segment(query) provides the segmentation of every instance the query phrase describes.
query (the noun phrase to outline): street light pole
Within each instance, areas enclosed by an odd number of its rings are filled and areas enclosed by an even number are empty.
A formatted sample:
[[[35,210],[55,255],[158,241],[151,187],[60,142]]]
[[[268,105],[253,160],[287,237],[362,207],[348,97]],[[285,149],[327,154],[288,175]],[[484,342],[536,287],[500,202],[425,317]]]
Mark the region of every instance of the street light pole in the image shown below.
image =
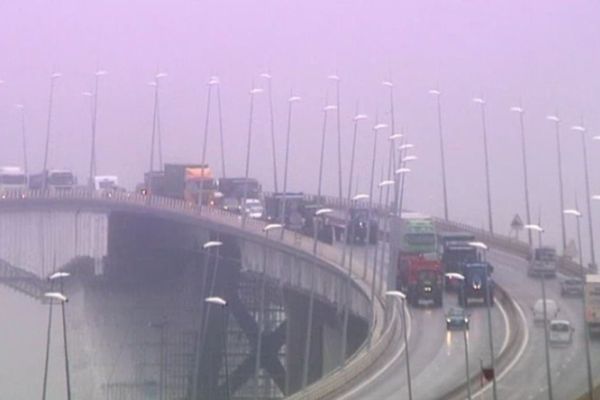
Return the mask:
[[[310,352],[312,337],[312,331],[314,308],[314,282],[315,278],[314,275],[315,265],[314,263],[310,270],[310,288],[309,299],[308,316],[303,363],[302,388],[303,390],[305,388],[308,382],[308,372]],[[323,208],[316,211],[313,220],[313,254],[316,258],[317,254],[319,222],[322,217],[327,214],[333,212],[333,210],[328,208]]]
[[[528,224],[532,222],[531,218],[530,207],[529,194],[528,177],[527,160],[526,145],[524,125],[524,110],[519,106],[510,107],[510,111],[518,113],[519,117],[520,134],[521,138],[522,162],[523,166],[524,188],[525,201],[526,215],[526,220]],[[528,244],[531,249],[533,243],[532,238],[532,234],[531,230],[528,230]]]
[[[355,159],[358,125],[359,121],[367,119],[367,116],[364,114],[356,114],[353,119],[354,124],[352,144],[350,165],[348,189],[348,199],[350,199],[352,195],[353,185],[353,179]]]
[[[346,277],[346,288],[345,286],[346,301],[344,309],[342,334],[341,353],[342,360],[341,365],[345,364],[346,351],[347,347],[347,335],[349,319],[350,295],[350,290],[352,278],[353,266],[353,246],[350,246],[350,251],[348,263],[348,271]],[[350,211],[349,209],[346,215],[345,232],[344,243],[342,255],[342,267],[345,267],[346,255],[346,250],[348,246],[348,241],[354,242],[354,224],[350,224],[350,229],[348,232],[348,226],[350,223],[349,215]],[[358,200],[367,199],[369,195],[363,194],[358,194],[351,198],[351,208]]]
[[[274,114],[272,94],[272,76],[268,73],[262,73],[260,76],[268,81],[268,98],[269,106],[270,128],[271,137],[272,157],[273,168],[274,190],[275,194],[279,191],[278,186],[278,182],[277,161],[276,154],[275,131]]]
[[[51,129],[53,102],[54,93],[55,81],[63,75],[55,71],[51,76],[50,88],[48,108],[48,112],[46,130],[46,137],[44,154],[43,171],[44,175],[43,188],[46,189],[47,183],[46,175],[48,166],[48,158]]]
[[[560,211],[561,230],[562,248],[563,256],[566,251],[567,245],[566,240],[565,217],[563,212],[564,208],[563,172],[562,169],[562,153],[560,135],[560,118],[556,115],[550,115],[545,118],[548,120],[554,122],[555,126],[555,134],[557,150],[557,160],[558,176],[559,190]]]
[[[491,193],[490,182],[489,159],[488,153],[487,132],[485,106],[486,103],[484,99],[480,98],[474,98],[473,101],[478,104],[480,104],[481,115],[482,129],[484,150],[485,166],[486,189],[488,210],[488,220],[490,233],[493,235],[494,234],[493,223],[492,206]]]
[[[228,339],[227,335],[228,317],[227,308],[228,302],[220,297],[208,297],[204,299],[206,304],[218,306],[222,310],[224,322],[223,328],[224,332],[223,337],[223,357],[225,373],[226,392],[226,396],[227,400],[231,398],[229,378],[228,359],[227,343]]]
[[[376,125],[372,128],[373,130],[373,146],[372,159],[371,170],[369,194],[369,202],[367,214],[367,223],[366,242],[370,242],[372,233],[371,232],[372,206],[373,208],[373,197],[374,181],[376,160],[377,150],[377,145],[378,131],[382,129],[387,128],[387,125],[376,121]],[[368,265],[368,256],[369,254],[368,247],[365,247],[364,256],[364,264],[363,279],[365,279],[367,275]]]
[[[59,301],[61,305],[63,333],[63,339],[65,362],[66,386],[67,400],[71,400],[71,393],[70,376],[69,367],[68,348],[66,328],[66,317],[64,305],[69,300],[65,295],[60,292],[48,292],[43,295],[50,300],[50,308],[53,305],[52,301],[55,300]],[[63,278],[70,275],[67,273],[59,273],[61,272],[53,274],[50,278],[51,280]],[[47,372],[47,368],[45,374],[43,394],[44,399],[46,394]],[[48,340],[47,349],[49,349],[50,342]],[[63,287],[62,282],[61,283],[61,287]]]
[[[571,127],[572,130],[580,133],[583,157],[584,170],[586,194],[586,199],[588,223],[590,246],[591,268],[594,272],[597,271],[597,266],[595,256],[594,239],[592,217],[591,201],[592,197],[590,191],[589,170],[588,165],[586,140],[585,135],[587,131],[586,128],[580,125]]]
[[[93,187],[94,179],[97,172],[96,145],[96,132],[97,120],[98,98],[99,82],[99,78],[107,74],[107,71],[103,70],[99,70],[95,72],[92,113],[92,133],[90,154],[89,181],[90,186]]]
[[[255,398],[260,399],[259,371],[261,366],[262,348],[262,338],[264,330],[265,297],[266,287],[267,252],[267,247],[263,246],[262,250],[263,254],[262,267],[259,311],[258,322],[257,320],[258,328],[255,364],[254,381],[255,379]],[[277,229],[281,229],[284,227],[280,224],[269,224],[264,227],[263,230],[267,239],[269,238],[269,231]]]
[[[406,171],[405,166],[408,161],[415,161],[419,157],[412,155],[401,158],[401,165],[403,167],[396,171],[405,171],[400,173],[401,179],[400,197],[399,202],[400,202],[399,207],[398,215],[401,216],[404,203],[404,197],[406,177],[406,173],[404,172],[409,172],[410,170]],[[403,146],[408,146],[407,144]]]
[[[588,391],[590,400],[594,400],[594,391],[592,370],[590,352],[590,340],[589,331],[587,328],[585,321],[585,317],[587,306],[585,293],[582,297],[582,309],[583,325],[585,341],[586,358],[587,378]],[[571,215],[576,218],[577,228],[577,234],[579,258],[580,272],[583,283],[585,280],[586,272],[583,265],[583,256],[580,220],[582,216],[577,208],[578,206],[576,201],[576,209],[568,209],[563,211],[563,215]]]
[[[242,229],[244,229],[247,218],[246,204],[247,198],[248,184],[250,164],[250,160],[252,139],[253,115],[254,105],[254,97],[255,95],[263,92],[263,90],[259,88],[253,88],[250,92],[250,105],[249,120],[247,140],[246,156],[245,175],[245,182],[243,190],[243,194],[241,207],[242,215]]]
[[[387,175],[389,180],[391,178],[392,174],[396,167],[396,161],[395,140],[404,136],[400,134],[396,134],[395,120],[394,97],[394,86],[393,82],[389,81],[383,81],[382,85],[389,88],[390,114],[390,126],[392,135],[390,137],[390,145],[388,155],[388,170]],[[389,185],[386,189],[386,203],[388,203],[390,190]]]
[[[288,99],[288,113],[287,124],[286,139],[285,154],[284,167],[283,188],[282,205],[281,207],[280,224],[285,227],[286,223],[286,210],[287,194],[288,172],[289,158],[290,142],[291,130],[292,116],[293,104],[301,100],[301,97],[292,95]],[[283,239],[285,229],[281,229],[281,239]]]
[[[444,202],[444,216],[445,220],[448,220],[448,205],[447,194],[446,171],[444,139],[442,125],[441,95],[440,91],[436,89],[429,90],[429,94],[434,95],[436,98],[437,110],[438,128],[440,148],[441,169],[442,177],[443,200]]]
[[[321,140],[320,155],[319,169],[318,184],[317,192],[318,202],[322,201],[320,200],[321,196],[323,169],[324,164],[325,144],[327,125],[328,112],[337,109],[337,106],[333,105],[328,105],[323,108],[323,120]]]
[[[489,265],[487,262],[487,253],[488,247],[485,243],[479,242],[469,242],[468,245],[482,251],[483,255],[483,259],[482,261],[486,263],[486,298],[487,308],[486,306],[487,314],[488,338],[491,362],[491,368],[493,372],[492,385],[493,399],[497,400],[497,385],[496,378],[495,359],[493,335],[492,323],[491,308],[493,300],[489,291]]]
[[[463,335],[465,354],[466,377],[467,387],[468,400],[472,399],[471,389],[470,368],[469,358],[468,339],[468,330],[466,326],[463,331]],[[462,298],[465,299],[464,307],[463,310],[466,310],[465,284],[465,278],[463,274],[450,272],[445,274],[445,276],[451,279],[457,279],[461,281]]]
[[[27,177],[29,174],[28,164],[27,149],[27,143],[25,117],[25,112],[24,105],[18,103],[15,107],[19,110],[21,122],[21,130],[22,148],[23,154],[24,172]]]
[[[195,349],[194,372],[192,382],[191,399],[198,399],[199,383],[200,365],[202,361],[203,353],[203,349],[205,344],[204,329],[206,317],[209,308],[203,304],[201,314],[200,325],[196,338]],[[210,248],[223,246],[221,241],[206,241],[202,247],[204,251],[203,258],[204,269],[202,270],[201,294],[205,295],[206,290],[209,265],[208,266]]]
[[[217,77],[211,77],[207,83],[207,97],[206,112],[204,124],[203,138],[202,151],[201,162],[202,170],[202,174],[199,187],[198,202],[198,210],[201,214],[203,203],[203,198],[205,175],[207,167],[206,166],[206,157],[208,136],[210,116],[211,101],[212,87],[219,84],[219,81]]]
[[[408,388],[408,396],[409,400],[412,400],[412,388],[410,366],[408,337],[407,326],[406,309],[405,305],[406,295],[399,291],[387,291],[385,295],[398,299],[402,312],[403,337],[405,346],[405,356],[407,376]]]
[[[221,160],[222,176],[226,178],[226,162],[225,155],[224,132],[223,127],[222,108],[220,90],[220,83],[217,87],[217,104],[218,114],[219,132],[220,144]]]
[[[340,114],[340,80],[339,76],[334,74],[335,75],[329,75],[327,78],[335,82],[336,88],[336,101],[335,110],[337,110],[336,114],[337,122],[337,151],[338,155],[337,159],[338,163],[338,195],[339,199],[342,199],[343,194],[342,182],[343,178],[342,173],[342,146],[341,144],[342,140]]]
[[[544,332],[545,355],[547,380],[548,388],[549,400],[553,400],[553,392],[551,372],[550,361],[548,329],[547,311],[545,283],[545,276],[543,272],[541,275],[541,284],[543,304]],[[542,245],[542,234],[545,230],[538,225],[528,224],[523,227],[530,231],[535,231],[539,233],[540,248]],[[532,255],[533,253],[533,249],[531,249]]]

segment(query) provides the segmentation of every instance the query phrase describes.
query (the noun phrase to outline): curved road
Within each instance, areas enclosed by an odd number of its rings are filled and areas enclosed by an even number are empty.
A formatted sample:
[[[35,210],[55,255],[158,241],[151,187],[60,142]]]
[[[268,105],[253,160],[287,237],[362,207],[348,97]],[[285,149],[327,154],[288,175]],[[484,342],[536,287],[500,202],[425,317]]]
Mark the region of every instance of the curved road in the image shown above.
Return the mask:
[[[530,399],[548,399],[546,376],[543,329],[533,324],[530,307],[537,299],[542,297],[539,279],[526,277],[527,262],[523,259],[504,253],[492,251],[489,258],[497,267],[497,279],[501,285],[510,288],[510,292],[527,315],[529,334],[529,343],[519,363],[499,384],[499,395],[503,399],[519,400]],[[584,328],[582,314],[581,298],[563,298],[560,294],[559,279],[547,279],[546,286],[547,297],[556,300],[560,307],[559,319],[569,319],[575,328],[573,344],[560,348],[550,347],[550,354],[554,399],[574,399],[585,392],[587,387],[587,373],[585,358]],[[600,341],[591,340],[592,369],[596,378],[600,370]],[[596,379],[594,383],[598,384],[600,380]]]
[[[546,376],[543,329],[533,324],[530,307],[542,295],[539,279],[527,277],[526,271],[527,263],[524,259],[502,252],[491,250],[487,258],[495,266],[494,277],[499,285],[506,289],[523,311],[527,321],[528,340],[525,348],[514,366],[498,378],[498,398],[512,400],[548,399]],[[464,381],[465,371],[463,339],[461,331],[446,332],[442,309],[411,309],[411,334],[409,345],[414,399],[440,399],[442,395],[458,383]],[[559,318],[569,319],[575,328],[574,340],[571,345],[563,347],[550,347],[550,353],[554,398],[562,400],[574,399],[585,392],[587,387],[587,373],[585,365],[584,328],[581,312],[581,298],[564,298],[560,296],[559,279],[546,280],[547,297],[557,301],[561,309]],[[394,399],[407,392],[405,360],[403,355],[396,359],[388,369],[364,382],[361,388],[343,397],[343,399]],[[487,361],[489,354],[485,308],[470,307],[472,323],[469,339],[470,364],[472,373],[479,367],[480,357]],[[504,323],[502,313],[495,307],[493,315],[495,350],[499,352],[504,336]],[[595,377],[600,376],[600,341],[591,340],[592,369]],[[483,392],[472,398],[481,399],[492,399],[492,394],[489,385]],[[456,303],[456,296],[446,294],[444,308]],[[480,390],[478,385],[472,389],[474,396]],[[600,379],[595,379],[595,384],[600,384]]]
[[[448,332],[445,325],[445,309],[458,304],[457,296],[451,293],[444,296],[444,308],[409,307],[411,323],[409,345],[411,370],[414,399],[436,400],[465,380],[464,340],[462,331],[456,330]],[[407,394],[405,360],[403,355],[397,358],[388,369],[364,382],[362,386],[345,395],[340,399],[397,399],[399,395]],[[489,363],[489,351],[486,308],[481,306],[472,306],[468,308],[471,315],[471,323],[469,335],[469,358],[472,372],[479,368],[480,358]],[[500,351],[506,336],[506,320],[498,306],[492,309],[493,328],[496,354]],[[363,261],[364,247],[354,247],[355,257]],[[370,266],[372,265],[373,247],[369,247]]]

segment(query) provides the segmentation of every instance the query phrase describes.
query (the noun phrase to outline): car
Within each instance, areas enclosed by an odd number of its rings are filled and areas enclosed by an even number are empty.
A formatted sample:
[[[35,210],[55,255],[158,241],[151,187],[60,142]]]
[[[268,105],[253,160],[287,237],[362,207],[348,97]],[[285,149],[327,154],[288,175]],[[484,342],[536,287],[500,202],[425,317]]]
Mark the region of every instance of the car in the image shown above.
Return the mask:
[[[579,297],[583,295],[583,280],[579,278],[567,278],[562,280],[560,284],[561,290],[561,296],[577,296]]]
[[[569,321],[565,320],[554,319],[550,321],[548,326],[549,338],[549,343],[556,346],[563,345],[568,345],[572,343],[573,339],[573,335],[574,329]]]
[[[536,324],[543,324],[544,318],[544,299],[538,299],[531,308],[532,310],[534,322]],[[555,300],[551,299],[546,299],[546,316],[547,320],[556,319],[560,310],[560,308]]]
[[[469,314],[465,312],[465,309],[457,307],[450,307],[446,313],[446,327],[448,331],[454,328],[464,329],[469,330]]]

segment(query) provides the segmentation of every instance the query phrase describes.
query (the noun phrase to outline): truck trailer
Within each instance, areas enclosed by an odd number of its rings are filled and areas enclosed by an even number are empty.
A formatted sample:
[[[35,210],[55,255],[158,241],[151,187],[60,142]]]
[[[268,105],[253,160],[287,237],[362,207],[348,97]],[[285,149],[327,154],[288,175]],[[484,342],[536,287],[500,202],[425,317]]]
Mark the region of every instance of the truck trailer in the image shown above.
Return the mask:
[[[585,276],[584,292],[585,310],[585,321],[590,337],[600,337],[600,275],[593,274],[589,274]]]
[[[165,164],[164,171],[150,171],[145,174],[144,185],[139,189],[145,194],[161,196],[184,200],[194,204],[199,204],[200,200],[204,205],[213,205],[215,200],[215,183],[212,172],[208,164]]]

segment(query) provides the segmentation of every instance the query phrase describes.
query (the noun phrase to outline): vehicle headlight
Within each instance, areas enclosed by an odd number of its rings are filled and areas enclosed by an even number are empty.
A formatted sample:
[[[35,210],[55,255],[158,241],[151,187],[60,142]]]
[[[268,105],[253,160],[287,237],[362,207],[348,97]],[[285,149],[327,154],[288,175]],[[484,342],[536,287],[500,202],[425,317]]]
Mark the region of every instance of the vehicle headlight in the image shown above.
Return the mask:
[[[447,323],[451,323],[451,319],[449,318],[447,318],[446,321]]]
[[[464,322],[467,323],[469,322],[468,318],[464,318]]]
[[[428,286],[426,287],[424,287],[424,291],[427,292],[431,292],[432,290],[432,288]]]

